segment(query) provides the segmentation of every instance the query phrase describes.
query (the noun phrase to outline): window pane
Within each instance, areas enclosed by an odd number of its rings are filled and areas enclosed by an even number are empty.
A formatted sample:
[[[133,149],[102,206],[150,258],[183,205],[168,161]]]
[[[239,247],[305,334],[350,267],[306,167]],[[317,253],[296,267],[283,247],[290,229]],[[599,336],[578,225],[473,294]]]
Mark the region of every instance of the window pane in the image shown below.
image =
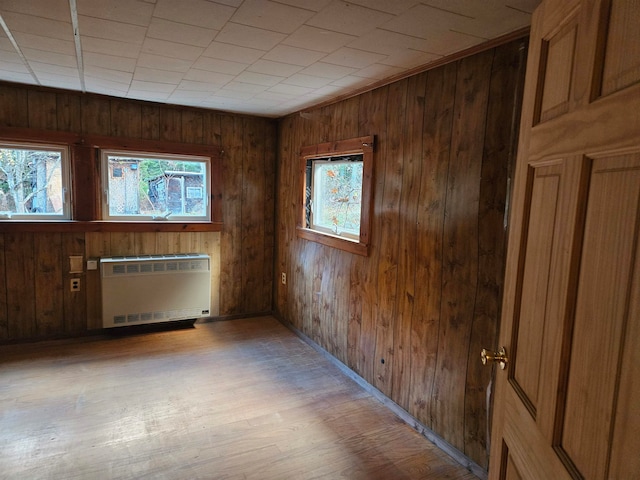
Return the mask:
[[[207,162],[182,159],[162,158],[150,158],[141,156],[122,154],[107,154],[108,183],[108,205],[110,217],[139,216],[162,218],[183,217],[199,220],[208,218],[207,192]]]
[[[6,216],[14,217],[52,217],[65,215],[63,162],[63,150],[34,147],[4,145],[0,150],[0,212]]]
[[[314,160],[313,178],[312,228],[318,228],[326,230],[336,235],[341,235],[358,239],[360,232],[362,188],[363,164],[361,160],[349,161],[338,161]],[[355,158],[361,159],[361,155]]]

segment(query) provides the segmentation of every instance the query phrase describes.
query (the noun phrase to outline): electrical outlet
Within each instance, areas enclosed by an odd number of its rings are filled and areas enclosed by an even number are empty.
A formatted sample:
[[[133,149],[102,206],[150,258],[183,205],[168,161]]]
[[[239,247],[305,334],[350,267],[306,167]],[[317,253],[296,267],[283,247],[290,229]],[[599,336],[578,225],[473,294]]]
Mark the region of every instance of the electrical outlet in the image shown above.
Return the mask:
[[[283,272],[281,274],[281,281],[282,285],[286,285],[286,274],[287,273]]]
[[[75,292],[80,291],[80,278],[72,278],[70,281],[70,290],[71,292]]]

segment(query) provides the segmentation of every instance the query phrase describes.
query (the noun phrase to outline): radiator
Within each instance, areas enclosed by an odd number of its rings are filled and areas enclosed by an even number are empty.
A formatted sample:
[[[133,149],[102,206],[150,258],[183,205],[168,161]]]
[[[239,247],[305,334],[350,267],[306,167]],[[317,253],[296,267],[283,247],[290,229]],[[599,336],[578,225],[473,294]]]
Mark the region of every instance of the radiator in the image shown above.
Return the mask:
[[[210,316],[211,286],[210,258],[206,254],[173,254],[162,255],[104,257],[100,259],[103,328],[107,328],[206,317]]]

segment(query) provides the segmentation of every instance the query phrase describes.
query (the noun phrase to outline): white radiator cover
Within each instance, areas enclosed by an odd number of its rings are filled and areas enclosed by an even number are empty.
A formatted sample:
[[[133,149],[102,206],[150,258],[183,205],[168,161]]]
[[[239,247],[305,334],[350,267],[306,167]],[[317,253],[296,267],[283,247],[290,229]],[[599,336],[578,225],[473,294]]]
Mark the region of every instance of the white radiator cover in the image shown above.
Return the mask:
[[[103,328],[106,328],[200,318],[210,316],[211,292],[211,267],[210,256],[203,254],[171,254],[163,255],[104,257],[100,259]]]

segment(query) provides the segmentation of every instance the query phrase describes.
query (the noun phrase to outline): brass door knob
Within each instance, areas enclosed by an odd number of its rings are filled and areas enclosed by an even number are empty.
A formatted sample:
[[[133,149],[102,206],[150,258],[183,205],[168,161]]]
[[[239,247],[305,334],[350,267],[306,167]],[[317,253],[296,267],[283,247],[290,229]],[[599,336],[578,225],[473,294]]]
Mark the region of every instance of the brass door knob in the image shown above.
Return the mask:
[[[484,365],[486,365],[491,362],[499,364],[500,368],[504,370],[506,368],[508,361],[507,355],[505,347],[501,347],[498,352],[493,352],[486,349],[482,349],[481,356],[481,360]]]

